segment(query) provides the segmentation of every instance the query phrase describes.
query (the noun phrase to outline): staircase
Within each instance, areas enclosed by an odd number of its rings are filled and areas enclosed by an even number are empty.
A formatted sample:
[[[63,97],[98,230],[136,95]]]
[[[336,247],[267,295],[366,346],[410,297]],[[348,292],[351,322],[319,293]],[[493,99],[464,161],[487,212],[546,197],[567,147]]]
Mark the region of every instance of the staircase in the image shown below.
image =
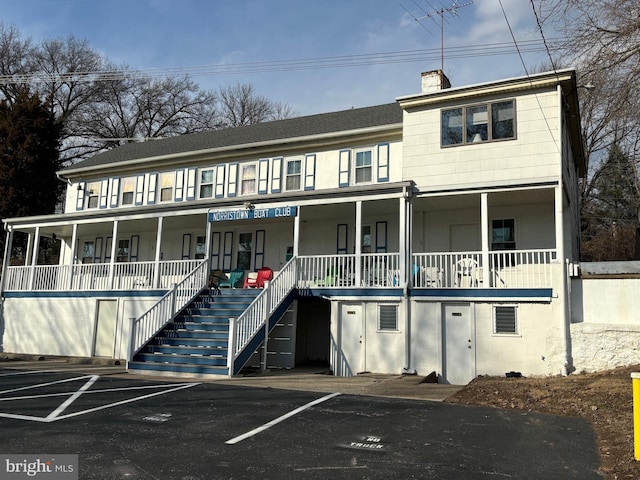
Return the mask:
[[[222,289],[220,295],[212,295],[208,292],[202,293],[175,318],[174,322],[167,325],[137,353],[129,364],[129,371],[133,373],[141,373],[159,375],[209,376],[214,375],[228,375],[228,349],[229,317],[237,318],[246,310],[260,292],[256,289]]]

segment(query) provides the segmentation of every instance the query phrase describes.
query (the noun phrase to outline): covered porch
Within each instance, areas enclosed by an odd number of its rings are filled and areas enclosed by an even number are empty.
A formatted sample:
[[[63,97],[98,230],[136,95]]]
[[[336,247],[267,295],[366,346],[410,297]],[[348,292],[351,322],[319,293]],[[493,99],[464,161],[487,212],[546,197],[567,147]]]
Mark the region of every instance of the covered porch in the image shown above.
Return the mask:
[[[473,289],[554,288],[554,265],[562,265],[565,248],[571,248],[571,240],[564,240],[562,202],[555,186],[495,192],[470,192],[444,195],[418,192],[410,181],[382,191],[364,191],[340,197],[288,198],[262,206],[246,202],[207,208],[165,209],[114,217],[104,212],[20,220],[8,223],[1,292],[167,290],[184,279],[206,258],[210,269],[241,269],[246,273],[267,265],[276,273],[292,258],[297,258],[295,282],[297,288],[422,289]],[[63,242],[58,265],[39,265],[39,243],[43,237],[56,238]],[[22,264],[16,265],[10,249],[15,230],[27,233],[29,239]],[[271,218],[265,216],[269,210],[289,213]]]

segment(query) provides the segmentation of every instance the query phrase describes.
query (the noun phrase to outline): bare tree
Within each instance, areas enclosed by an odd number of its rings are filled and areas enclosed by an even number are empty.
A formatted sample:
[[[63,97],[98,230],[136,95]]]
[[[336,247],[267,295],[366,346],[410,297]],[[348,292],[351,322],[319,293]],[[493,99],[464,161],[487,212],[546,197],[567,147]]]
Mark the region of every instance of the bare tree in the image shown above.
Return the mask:
[[[259,123],[266,121],[286,119],[295,116],[295,114],[290,105],[270,101],[266,98],[255,93],[254,85],[244,83],[233,86],[225,87],[220,88],[218,93],[219,107],[219,122],[220,127],[231,127],[244,126]]]
[[[640,4],[635,0],[537,0],[534,7],[542,24],[551,24],[565,35],[564,44],[554,59],[556,64],[574,65],[578,69],[580,86],[590,86],[579,90],[583,131],[587,160],[587,175],[582,184],[582,201],[583,219],[593,218],[592,212],[595,205],[602,201],[603,182],[620,179],[607,170],[612,169],[612,163],[607,161],[614,150],[627,157],[634,168],[630,175],[636,192],[639,188],[637,169],[640,153],[638,140],[640,134]],[[612,219],[608,219],[608,227],[614,231],[620,227],[619,221],[615,227]],[[640,212],[636,212],[636,226],[640,225]],[[593,226],[584,224],[585,232],[591,230]],[[590,256],[598,256],[591,252]]]
[[[115,66],[102,55],[90,47],[87,41],[71,36],[64,39],[46,40],[35,46],[30,39],[24,39],[16,28],[0,24],[0,96],[10,103],[14,101],[17,92],[28,86],[39,95],[63,127],[61,157],[65,163],[71,163],[125,142],[178,135],[220,128],[245,125],[294,116],[290,106],[274,102],[256,94],[253,86],[249,84],[220,88],[218,92],[202,89],[188,76],[151,77],[124,66]]]
[[[32,57],[33,47],[30,39],[23,39],[19,31],[13,26],[8,26],[0,22],[0,75],[6,80],[0,83],[0,92],[6,101],[13,103],[18,95],[24,90],[25,86],[22,82],[16,83],[8,80],[16,76],[24,78],[32,72],[32,67],[30,64],[30,58]]]

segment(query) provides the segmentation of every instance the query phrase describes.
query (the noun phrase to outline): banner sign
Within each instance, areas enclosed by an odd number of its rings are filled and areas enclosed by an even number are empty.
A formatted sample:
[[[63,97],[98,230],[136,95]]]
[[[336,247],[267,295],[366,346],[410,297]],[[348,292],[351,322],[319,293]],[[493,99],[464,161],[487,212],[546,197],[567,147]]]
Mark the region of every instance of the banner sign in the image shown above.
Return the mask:
[[[208,217],[209,222],[215,222],[226,221],[262,219],[285,217],[293,217],[297,216],[297,206],[285,206],[286,207],[244,209],[240,210],[222,210],[213,212],[209,212]]]

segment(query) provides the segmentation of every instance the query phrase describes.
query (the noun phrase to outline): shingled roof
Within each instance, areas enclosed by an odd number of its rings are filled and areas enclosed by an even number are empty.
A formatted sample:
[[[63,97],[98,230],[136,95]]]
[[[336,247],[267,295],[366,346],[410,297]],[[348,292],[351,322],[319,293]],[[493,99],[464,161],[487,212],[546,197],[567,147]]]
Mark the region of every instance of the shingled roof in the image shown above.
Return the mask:
[[[149,158],[234,146],[281,140],[382,126],[402,123],[402,108],[396,103],[381,105],[313,115],[268,122],[247,126],[216,130],[136,143],[130,143],[96,155],[63,170],[63,172]]]

